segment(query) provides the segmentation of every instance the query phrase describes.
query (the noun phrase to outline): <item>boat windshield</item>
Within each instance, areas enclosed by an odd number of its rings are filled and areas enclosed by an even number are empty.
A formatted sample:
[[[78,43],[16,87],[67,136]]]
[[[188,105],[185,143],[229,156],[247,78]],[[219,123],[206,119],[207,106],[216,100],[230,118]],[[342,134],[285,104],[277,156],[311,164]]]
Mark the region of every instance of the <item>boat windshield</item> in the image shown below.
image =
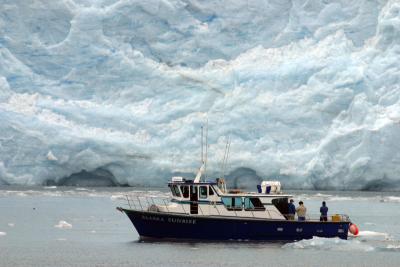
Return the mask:
[[[207,193],[208,189],[207,191],[208,186],[200,186],[199,189],[199,198],[204,199],[206,199],[208,196],[208,191]]]
[[[171,185],[170,188],[173,196],[180,197],[181,197],[181,194],[179,189],[177,185]]]
[[[183,197],[185,198],[189,198],[189,187],[186,185],[181,185],[180,188],[182,192]]]
[[[210,197],[212,195],[214,195],[214,190],[211,185],[210,187],[209,185],[209,193]]]

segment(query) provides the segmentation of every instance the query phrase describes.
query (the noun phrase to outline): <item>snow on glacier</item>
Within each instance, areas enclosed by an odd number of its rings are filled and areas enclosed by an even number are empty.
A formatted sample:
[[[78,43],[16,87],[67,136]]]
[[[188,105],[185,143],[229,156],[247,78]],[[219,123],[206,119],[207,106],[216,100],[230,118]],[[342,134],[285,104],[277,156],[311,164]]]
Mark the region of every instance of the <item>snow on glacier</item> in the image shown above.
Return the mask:
[[[228,180],[238,186],[244,185],[243,180],[281,179],[286,187],[329,189],[400,189],[400,90],[399,86],[400,46],[400,3],[396,1],[261,1],[255,0],[228,2],[178,1],[84,0],[30,1],[1,0],[0,13],[0,184],[24,184],[159,185],[173,174],[192,175],[199,166],[200,144],[200,127],[209,121],[209,144],[208,177],[220,174],[220,164],[228,135],[232,140]]]

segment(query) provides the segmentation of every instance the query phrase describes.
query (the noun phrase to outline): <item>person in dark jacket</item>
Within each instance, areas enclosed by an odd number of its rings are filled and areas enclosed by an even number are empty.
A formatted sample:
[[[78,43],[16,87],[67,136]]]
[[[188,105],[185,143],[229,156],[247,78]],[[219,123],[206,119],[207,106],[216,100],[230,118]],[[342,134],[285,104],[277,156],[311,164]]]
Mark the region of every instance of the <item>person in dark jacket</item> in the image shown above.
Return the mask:
[[[290,201],[288,205],[288,220],[294,220],[296,211],[295,205],[292,203],[294,202],[293,199],[290,199]]]
[[[328,208],[326,205],[326,202],[324,201],[323,200],[322,205],[320,208],[320,221],[325,221],[326,223],[328,216],[327,218]]]

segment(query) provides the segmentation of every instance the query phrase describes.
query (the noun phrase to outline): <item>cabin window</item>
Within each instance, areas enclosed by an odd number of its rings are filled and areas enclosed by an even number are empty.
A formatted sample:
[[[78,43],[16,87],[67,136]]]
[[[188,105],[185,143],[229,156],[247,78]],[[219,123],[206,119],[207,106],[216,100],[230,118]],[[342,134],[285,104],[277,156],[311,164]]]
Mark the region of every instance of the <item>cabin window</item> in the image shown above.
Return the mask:
[[[208,194],[207,196],[207,187],[209,186],[200,186],[199,189],[199,198],[203,199],[207,198]]]
[[[242,210],[242,198],[240,197],[222,197],[221,199],[225,206],[228,210]]]
[[[172,189],[175,194],[176,195],[174,196],[181,197],[181,194],[179,189],[177,185],[173,185],[172,188]]]
[[[181,191],[184,198],[189,198],[189,187],[187,186],[180,186]]]
[[[247,209],[254,209],[254,206],[250,200],[250,198],[245,198],[244,201],[244,208]]]
[[[214,195],[214,190],[211,185],[209,188],[209,193],[210,197],[212,195]]]
[[[284,214],[288,214],[289,213],[288,204],[288,198],[277,198],[272,200],[272,204],[278,209],[280,213]]]
[[[262,203],[259,198],[250,197],[246,197],[245,199],[244,197],[244,206],[245,210],[263,211],[266,209]]]
[[[175,196],[175,191],[173,189],[172,185],[168,185],[168,186],[170,189],[173,196]]]
[[[171,192],[173,196],[181,197],[181,194],[177,185],[169,185]]]

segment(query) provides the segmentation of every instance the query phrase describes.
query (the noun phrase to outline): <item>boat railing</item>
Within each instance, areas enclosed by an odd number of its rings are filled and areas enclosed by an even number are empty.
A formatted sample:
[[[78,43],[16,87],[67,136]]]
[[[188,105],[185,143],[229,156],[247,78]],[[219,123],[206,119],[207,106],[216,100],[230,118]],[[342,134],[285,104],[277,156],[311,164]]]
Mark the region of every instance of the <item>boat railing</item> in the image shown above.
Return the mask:
[[[155,207],[160,206],[166,207],[167,210],[168,208],[168,203],[170,203],[171,198],[169,197],[157,196],[151,196],[129,195],[125,195],[125,199],[124,197],[125,203],[123,203],[123,204],[133,210],[146,211],[150,211],[153,209],[155,212]]]
[[[209,215],[204,212],[201,206],[201,202],[197,201],[186,201],[184,205],[183,203],[171,202],[171,197],[155,196],[126,195],[125,194],[124,201],[124,206],[129,207],[129,209],[141,211],[165,212],[169,213],[170,212],[177,212],[176,207],[173,211],[170,206],[171,204],[175,204],[181,208],[178,211],[179,213],[190,214],[190,207],[185,207],[185,204],[192,204],[198,204],[198,210],[199,214],[204,215]],[[219,216],[220,214],[219,209],[216,209]]]
[[[164,212],[169,213],[171,212],[183,214],[191,214],[190,207],[187,206],[187,204],[198,204],[198,214],[211,216],[214,215],[222,215],[216,203],[211,202],[210,206],[214,207],[213,211],[217,211],[212,214],[204,212],[203,208],[201,207],[204,203],[197,201],[185,201],[184,203],[178,202],[171,202],[172,197],[164,196],[153,196],[131,195],[125,195],[124,199],[124,206],[132,210],[145,211],[160,212]],[[350,222],[349,216],[342,214],[336,214],[328,216],[327,221]],[[320,221],[320,215],[315,214],[311,214],[306,216],[306,221]],[[242,217],[244,215],[238,213],[239,210],[232,209],[234,212],[230,215],[224,214],[224,216]],[[254,214],[259,211],[248,209],[245,210],[250,212],[251,216],[249,217],[260,218]],[[290,221],[290,214],[282,214],[286,218]],[[265,210],[271,218],[271,212],[275,211]],[[297,216],[296,216],[291,220],[298,220]],[[170,206],[174,204],[174,207]]]
[[[327,216],[327,221],[330,222],[350,222],[350,219],[348,215],[344,214],[335,214]],[[320,215],[316,214],[312,214],[310,215],[306,215],[305,220],[308,221],[320,221]],[[291,214],[283,214],[289,221],[290,219],[298,221],[298,217]]]

